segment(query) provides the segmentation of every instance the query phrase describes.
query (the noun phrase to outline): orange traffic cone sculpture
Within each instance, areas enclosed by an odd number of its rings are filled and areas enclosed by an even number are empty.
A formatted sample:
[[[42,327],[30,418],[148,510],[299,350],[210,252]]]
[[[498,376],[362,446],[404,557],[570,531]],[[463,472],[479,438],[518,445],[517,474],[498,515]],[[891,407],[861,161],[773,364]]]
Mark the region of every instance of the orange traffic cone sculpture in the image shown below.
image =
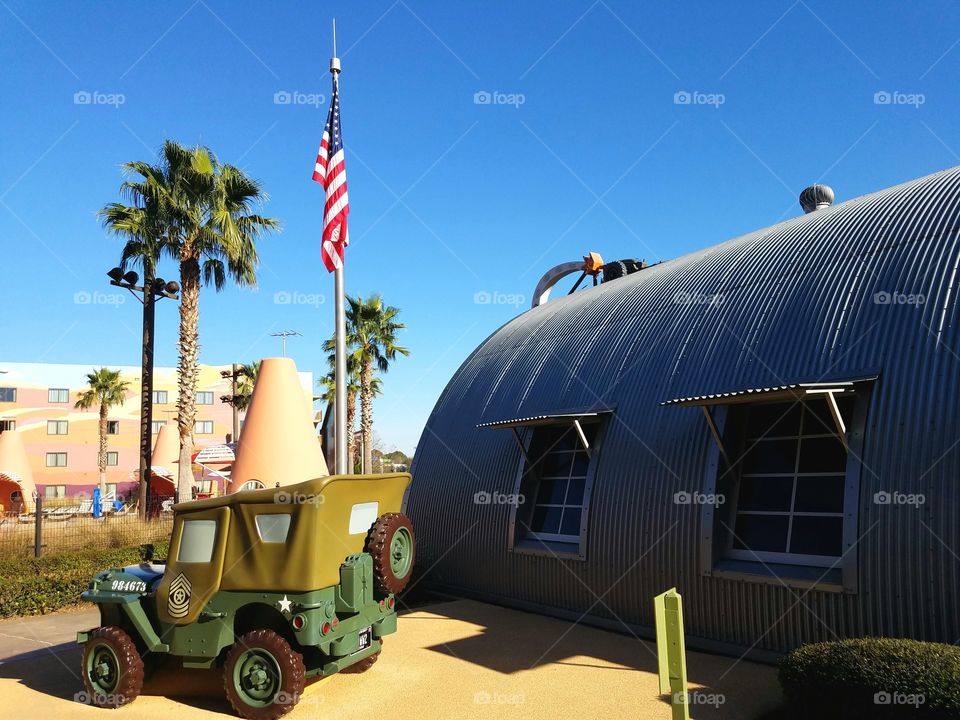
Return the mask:
[[[228,492],[255,487],[273,487],[290,485],[329,474],[313,424],[312,411],[300,382],[294,362],[289,358],[266,358],[262,362],[237,446]]]
[[[31,512],[34,507],[35,485],[27,454],[19,432],[15,430],[8,430],[0,433],[0,507],[5,511]]]

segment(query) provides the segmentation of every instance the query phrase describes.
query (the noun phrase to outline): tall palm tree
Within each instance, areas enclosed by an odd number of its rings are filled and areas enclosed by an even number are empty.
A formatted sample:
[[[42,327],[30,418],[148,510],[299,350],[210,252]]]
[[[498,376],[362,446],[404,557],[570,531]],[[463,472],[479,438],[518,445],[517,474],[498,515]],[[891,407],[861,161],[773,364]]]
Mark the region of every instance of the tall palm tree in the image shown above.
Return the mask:
[[[346,424],[347,428],[348,472],[354,473],[356,454],[356,439],[355,435],[357,398],[361,388],[359,375],[353,355],[347,355],[347,415]],[[330,372],[318,380],[318,384],[323,391],[322,399],[329,405],[335,405],[336,378],[335,371],[335,355],[331,354],[329,358]],[[382,396],[382,383],[380,378],[374,377],[372,383],[372,397]],[[331,345],[336,340],[330,340],[326,345]]]
[[[99,477],[99,487],[102,495],[106,490],[106,475],[108,446],[107,441],[107,436],[109,409],[114,406],[123,404],[126,398],[126,393],[129,387],[129,383],[121,378],[121,372],[103,368],[87,374],[87,389],[78,394],[78,399],[74,406],[78,409],[87,410],[99,405],[99,451],[98,455]]]
[[[255,243],[265,233],[279,229],[279,221],[254,212],[267,198],[259,183],[234,166],[220,162],[210,150],[202,147],[188,148],[169,140],[164,143],[159,164],[132,161],[124,166],[125,171],[139,177],[123,186],[153,220],[147,227],[158,228],[156,244],[146,244],[140,239],[130,239],[121,256],[125,262],[156,250],[159,255],[168,255],[180,264],[180,297],[178,419],[180,442],[177,493],[179,501],[190,500],[192,482],[191,457],[193,445],[192,436],[195,419],[199,345],[198,338],[199,295],[202,285],[212,286],[219,292],[227,283],[228,276],[238,286],[255,286],[258,261]],[[155,264],[157,255],[151,255]]]
[[[381,297],[376,294],[365,300],[361,296],[347,297],[348,305],[346,312],[346,342],[349,354],[358,369],[360,384],[361,427],[362,445],[362,471],[368,474],[372,468],[372,445],[374,381],[374,372],[386,373],[398,354],[408,356],[410,350],[397,344],[397,331],[405,329],[405,325],[395,321],[400,311],[396,307],[384,305]],[[332,341],[328,341],[325,348],[330,351]]]

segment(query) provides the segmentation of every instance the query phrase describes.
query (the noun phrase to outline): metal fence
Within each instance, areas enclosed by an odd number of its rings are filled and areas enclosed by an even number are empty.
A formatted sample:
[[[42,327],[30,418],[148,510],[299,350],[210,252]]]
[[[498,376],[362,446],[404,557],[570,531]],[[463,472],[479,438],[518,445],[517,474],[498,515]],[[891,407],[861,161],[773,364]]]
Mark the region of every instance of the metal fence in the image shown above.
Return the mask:
[[[45,506],[43,498],[37,498],[35,511],[28,513],[7,513],[0,516],[0,559],[43,556],[78,550],[135,547],[141,544],[168,541],[172,529],[173,513],[169,509],[172,505],[172,498],[158,497],[151,499],[150,507],[157,509],[156,516],[146,519],[141,518],[134,507],[125,506],[117,511],[105,501],[100,517],[94,517],[92,503],[88,501],[85,505],[60,505]]]

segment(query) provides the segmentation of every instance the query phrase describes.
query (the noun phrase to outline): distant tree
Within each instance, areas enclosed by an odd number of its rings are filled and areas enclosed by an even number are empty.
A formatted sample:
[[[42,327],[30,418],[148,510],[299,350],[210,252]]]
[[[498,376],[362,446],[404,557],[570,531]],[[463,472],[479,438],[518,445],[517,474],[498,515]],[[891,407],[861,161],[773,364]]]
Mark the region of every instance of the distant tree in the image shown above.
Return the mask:
[[[108,444],[107,437],[108,420],[110,407],[124,404],[129,386],[127,381],[122,380],[120,372],[103,368],[87,374],[87,389],[78,393],[78,399],[74,406],[78,409],[89,410],[96,406],[99,410],[99,451],[98,455],[99,477],[99,486],[101,493],[105,493]]]
[[[252,363],[241,365],[238,370],[237,393],[232,396],[230,404],[239,411],[245,411],[248,409],[253,392],[254,386],[258,377],[262,361],[258,360]]]

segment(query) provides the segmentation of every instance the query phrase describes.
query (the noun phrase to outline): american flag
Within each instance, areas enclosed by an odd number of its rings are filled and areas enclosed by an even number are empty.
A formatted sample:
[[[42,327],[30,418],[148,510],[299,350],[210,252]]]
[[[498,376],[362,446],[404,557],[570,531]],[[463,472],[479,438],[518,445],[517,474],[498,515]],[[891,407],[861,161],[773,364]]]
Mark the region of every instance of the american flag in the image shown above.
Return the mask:
[[[325,267],[331,272],[342,266],[345,248],[348,243],[347,220],[349,208],[339,107],[338,84],[334,81],[331,105],[316,161],[312,178],[324,187],[326,196],[322,236],[321,254]]]

